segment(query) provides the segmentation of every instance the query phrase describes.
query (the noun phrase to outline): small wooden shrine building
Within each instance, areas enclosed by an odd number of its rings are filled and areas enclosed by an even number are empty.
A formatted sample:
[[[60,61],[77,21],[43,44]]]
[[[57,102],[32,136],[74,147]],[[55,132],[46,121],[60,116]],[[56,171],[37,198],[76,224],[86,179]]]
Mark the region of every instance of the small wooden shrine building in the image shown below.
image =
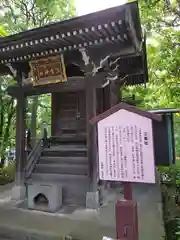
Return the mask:
[[[144,33],[141,28],[137,1],[127,4],[61,22],[54,23],[43,27],[30,30],[6,37],[0,38],[0,75],[12,74],[18,83],[8,87],[8,93],[17,99],[16,120],[16,139],[17,185],[31,184],[35,182],[55,182],[62,185],[62,202],[66,204],[74,203],[81,204],[87,204],[87,192],[93,199],[97,196],[92,193],[97,193],[99,186],[97,163],[97,140],[96,129],[89,124],[89,120],[98,114],[103,112],[120,101],[120,88],[121,84],[130,85],[141,84],[147,82],[147,65]],[[39,143],[26,158],[25,145],[25,138],[26,100],[27,96],[38,95],[51,92],[52,100],[52,128],[49,147]]]

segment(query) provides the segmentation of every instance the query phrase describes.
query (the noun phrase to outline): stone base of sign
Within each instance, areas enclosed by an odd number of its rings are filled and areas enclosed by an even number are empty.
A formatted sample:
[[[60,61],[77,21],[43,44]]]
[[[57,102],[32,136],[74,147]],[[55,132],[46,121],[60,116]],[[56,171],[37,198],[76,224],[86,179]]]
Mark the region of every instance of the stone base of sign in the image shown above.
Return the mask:
[[[98,209],[100,206],[100,200],[99,191],[95,191],[97,192],[87,192],[86,197],[86,208],[91,209]]]
[[[18,201],[20,200],[24,200],[26,196],[26,189],[25,185],[14,185],[11,191],[11,199],[14,200]]]

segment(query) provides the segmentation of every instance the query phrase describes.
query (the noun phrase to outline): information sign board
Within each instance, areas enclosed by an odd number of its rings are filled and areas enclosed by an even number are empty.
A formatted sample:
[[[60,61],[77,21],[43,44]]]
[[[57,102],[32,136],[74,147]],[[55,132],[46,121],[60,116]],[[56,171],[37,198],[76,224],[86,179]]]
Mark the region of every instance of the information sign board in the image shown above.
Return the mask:
[[[154,153],[153,138],[152,119],[146,117],[136,113],[134,113],[124,109],[121,109],[116,112],[98,122],[98,139],[99,161],[99,177],[101,180],[118,181],[136,182],[147,183],[155,183],[155,164]]]

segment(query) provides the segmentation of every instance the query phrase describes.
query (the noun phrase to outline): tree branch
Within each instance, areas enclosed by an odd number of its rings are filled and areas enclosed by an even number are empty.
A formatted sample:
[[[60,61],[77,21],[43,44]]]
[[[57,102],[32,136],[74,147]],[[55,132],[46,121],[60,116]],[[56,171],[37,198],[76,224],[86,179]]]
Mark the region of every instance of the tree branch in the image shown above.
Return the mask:
[[[21,10],[24,14],[26,21],[26,26],[30,25],[29,24],[30,16],[30,12],[29,12],[27,4],[22,0],[20,3]]]

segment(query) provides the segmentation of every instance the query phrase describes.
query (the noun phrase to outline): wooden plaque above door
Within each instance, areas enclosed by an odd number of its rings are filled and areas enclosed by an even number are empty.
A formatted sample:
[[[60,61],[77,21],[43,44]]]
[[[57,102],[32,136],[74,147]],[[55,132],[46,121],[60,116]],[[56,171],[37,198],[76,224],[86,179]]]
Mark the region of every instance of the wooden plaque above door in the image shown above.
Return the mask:
[[[64,82],[67,81],[66,71],[65,68],[63,55],[59,56],[56,56],[44,58],[39,59],[31,61],[30,63],[33,79],[33,83],[35,86],[39,85],[52,84],[60,82]]]

